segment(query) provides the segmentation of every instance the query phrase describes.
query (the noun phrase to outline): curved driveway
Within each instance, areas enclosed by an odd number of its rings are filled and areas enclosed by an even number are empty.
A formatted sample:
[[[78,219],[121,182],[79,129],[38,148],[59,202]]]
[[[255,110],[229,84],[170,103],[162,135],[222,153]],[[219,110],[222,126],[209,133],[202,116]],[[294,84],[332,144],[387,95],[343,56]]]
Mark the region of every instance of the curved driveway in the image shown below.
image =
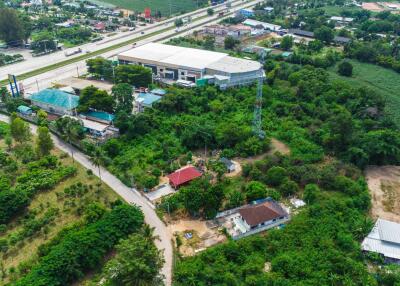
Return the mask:
[[[125,185],[117,178],[105,169],[101,167],[101,174],[103,182],[109,186],[126,201],[129,203],[138,205],[144,213],[146,223],[155,229],[155,235],[159,237],[159,238],[156,242],[157,247],[164,252],[165,264],[162,270],[162,274],[165,276],[166,284],[168,286],[172,284],[172,266],[173,260],[172,237],[164,224],[157,215],[152,204],[150,204],[136,189],[129,188]],[[98,175],[98,169],[91,162],[85,154],[73,147],[74,151],[74,159],[87,169],[93,170],[93,174]],[[70,153],[70,146],[52,134],[52,138],[56,147],[65,152]],[[0,113],[0,121],[9,123],[9,117]],[[36,134],[37,126],[30,124],[32,132]]]

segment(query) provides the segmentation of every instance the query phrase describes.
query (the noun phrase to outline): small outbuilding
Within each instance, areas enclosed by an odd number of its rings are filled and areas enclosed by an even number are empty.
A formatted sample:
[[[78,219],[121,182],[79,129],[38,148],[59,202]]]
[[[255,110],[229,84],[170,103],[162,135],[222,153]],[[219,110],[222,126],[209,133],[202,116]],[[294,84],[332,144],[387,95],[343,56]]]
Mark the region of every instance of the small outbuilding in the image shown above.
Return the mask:
[[[23,115],[32,115],[32,111],[33,112],[31,108],[29,107],[24,105],[20,105],[19,107],[18,105],[17,112]]]
[[[235,171],[235,166],[234,162],[228,159],[229,158],[221,157],[219,161],[224,164],[228,171],[230,173]]]

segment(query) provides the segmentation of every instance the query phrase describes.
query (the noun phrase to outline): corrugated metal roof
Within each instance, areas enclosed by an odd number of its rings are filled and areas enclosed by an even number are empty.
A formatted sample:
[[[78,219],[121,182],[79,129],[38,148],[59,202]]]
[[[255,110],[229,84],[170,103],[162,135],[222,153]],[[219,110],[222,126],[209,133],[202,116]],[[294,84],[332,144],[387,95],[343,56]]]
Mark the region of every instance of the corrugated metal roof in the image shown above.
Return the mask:
[[[150,105],[150,106],[154,103],[160,100],[161,98],[161,96],[156,95],[152,93],[140,93],[138,97],[139,99],[143,99],[143,103],[146,105]]]
[[[400,224],[381,219],[378,219],[375,225],[368,236],[364,240],[362,243],[362,250],[369,251],[379,253],[387,257],[391,258],[400,259]]]
[[[30,98],[31,101],[44,103],[55,106],[63,108],[67,110],[69,110],[73,109],[77,107],[79,103],[79,96],[74,95],[57,89],[45,89],[37,93],[32,94]]]
[[[85,116],[95,118],[106,121],[110,121],[110,122],[114,120],[115,116],[115,115],[106,112],[96,111],[90,111],[82,114],[85,115]]]
[[[400,224],[393,222],[381,219],[378,219],[377,222],[379,231],[380,239],[389,242],[400,244]]]

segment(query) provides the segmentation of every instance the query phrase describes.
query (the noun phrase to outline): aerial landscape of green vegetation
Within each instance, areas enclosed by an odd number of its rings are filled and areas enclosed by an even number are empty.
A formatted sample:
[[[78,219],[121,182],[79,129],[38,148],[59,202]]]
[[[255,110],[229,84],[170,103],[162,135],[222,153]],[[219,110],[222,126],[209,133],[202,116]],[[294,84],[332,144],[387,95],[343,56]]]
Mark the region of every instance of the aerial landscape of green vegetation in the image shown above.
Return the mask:
[[[202,6],[209,1],[203,0],[175,0],[171,1],[163,0],[104,0],[100,1],[95,1],[100,4],[103,2],[114,5],[118,7],[128,9],[139,12],[143,12],[145,8],[150,8],[153,12],[160,11],[162,15],[169,16],[171,11],[173,15],[174,14],[184,12],[189,12],[198,8]]]
[[[352,60],[351,62],[353,66],[353,77],[346,77],[336,74],[337,66],[331,68],[330,71],[331,78],[339,78],[357,86],[370,88],[382,95],[385,100],[387,101],[386,110],[393,119],[397,126],[400,126],[400,74],[397,72],[371,64]]]

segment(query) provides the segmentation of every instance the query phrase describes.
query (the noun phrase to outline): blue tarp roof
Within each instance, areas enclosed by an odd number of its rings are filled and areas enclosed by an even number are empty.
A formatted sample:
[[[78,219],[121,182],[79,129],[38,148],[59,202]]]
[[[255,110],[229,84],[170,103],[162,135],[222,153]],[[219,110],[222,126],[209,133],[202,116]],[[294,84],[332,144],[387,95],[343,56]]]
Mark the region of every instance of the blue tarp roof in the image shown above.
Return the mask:
[[[146,105],[151,105],[155,102],[159,101],[162,97],[154,94],[152,93],[140,93],[138,97],[144,99],[143,103]]]
[[[115,115],[106,112],[98,111],[90,111],[82,114],[89,117],[91,117],[96,118],[102,120],[109,121],[113,121],[115,117]]]
[[[54,89],[45,89],[37,93],[32,94],[31,98],[30,96],[31,101],[34,101],[44,103],[51,105],[60,107],[68,110],[73,109],[77,107],[79,102],[79,96],[74,95],[60,90]]]

